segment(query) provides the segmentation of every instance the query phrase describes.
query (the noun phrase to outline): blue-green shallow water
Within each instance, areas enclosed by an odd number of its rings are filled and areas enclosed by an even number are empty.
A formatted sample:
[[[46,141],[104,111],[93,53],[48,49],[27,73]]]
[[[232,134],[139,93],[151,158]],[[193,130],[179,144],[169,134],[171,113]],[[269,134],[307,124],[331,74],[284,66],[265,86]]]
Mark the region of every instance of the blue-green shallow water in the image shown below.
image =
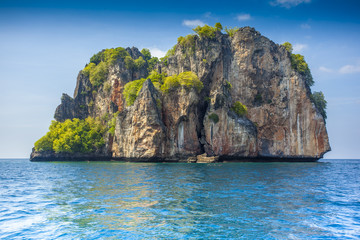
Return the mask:
[[[319,163],[233,163],[199,164],[143,163],[97,162],[30,162],[26,160],[0,160],[0,239],[7,239],[337,239],[360,239],[360,160],[325,160]]]

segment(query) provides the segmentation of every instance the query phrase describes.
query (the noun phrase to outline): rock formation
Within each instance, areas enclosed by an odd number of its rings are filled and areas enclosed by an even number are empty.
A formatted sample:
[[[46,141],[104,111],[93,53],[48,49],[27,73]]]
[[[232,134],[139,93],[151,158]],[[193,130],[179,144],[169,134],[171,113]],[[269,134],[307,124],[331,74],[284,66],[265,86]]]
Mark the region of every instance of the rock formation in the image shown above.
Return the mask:
[[[212,39],[193,35],[189,44],[178,43],[166,57],[153,68],[158,72],[170,76],[189,71],[195,73],[204,86],[200,91],[190,88],[181,87],[164,93],[149,80],[145,81],[133,105],[128,106],[123,91],[126,84],[137,79],[146,78],[149,74],[149,61],[137,48],[125,49],[132,59],[145,58],[145,64],[137,68],[129,68],[123,58],[119,58],[109,66],[105,81],[99,86],[95,88],[84,71],[80,71],[73,99],[64,93],[61,104],[56,108],[55,119],[59,121],[75,118],[114,116],[115,130],[104,135],[105,144],[99,152],[110,159],[137,161],[195,161],[197,155],[202,155],[201,159],[212,157],[218,161],[231,160],[264,161],[312,161],[323,157],[326,152],[331,151],[324,119],[311,99],[311,91],[304,76],[292,67],[291,55],[283,46],[276,44],[260,34],[252,28],[246,27],[238,30],[231,37],[218,31]],[[245,105],[248,110],[245,116],[236,114],[232,107],[238,101]],[[41,152],[33,150],[32,159],[37,161],[42,157]],[[55,157],[62,153],[53,153]]]

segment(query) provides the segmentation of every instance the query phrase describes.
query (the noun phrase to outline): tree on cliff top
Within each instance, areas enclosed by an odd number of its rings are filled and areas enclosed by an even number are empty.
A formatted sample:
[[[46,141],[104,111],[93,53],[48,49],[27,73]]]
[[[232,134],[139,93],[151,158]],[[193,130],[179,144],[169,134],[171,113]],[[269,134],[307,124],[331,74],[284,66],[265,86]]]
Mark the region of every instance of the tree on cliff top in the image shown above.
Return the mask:
[[[282,44],[291,55],[291,64],[292,68],[302,75],[304,77],[305,81],[308,86],[312,86],[314,83],[314,81],[311,73],[307,63],[306,62],[303,55],[299,54],[294,54],[292,53],[293,49],[292,44],[288,43],[290,42],[286,42]]]

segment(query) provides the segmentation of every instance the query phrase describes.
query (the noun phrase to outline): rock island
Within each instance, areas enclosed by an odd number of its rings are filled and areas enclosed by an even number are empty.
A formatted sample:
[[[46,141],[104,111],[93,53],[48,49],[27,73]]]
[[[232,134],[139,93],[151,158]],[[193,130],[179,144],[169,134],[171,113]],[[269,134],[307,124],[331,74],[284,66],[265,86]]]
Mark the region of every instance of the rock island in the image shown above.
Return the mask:
[[[199,162],[230,161],[316,161],[331,149],[325,124],[326,114],[326,102],[322,92],[312,92],[310,87],[314,82],[307,64],[302,55],[292,53],[291,43],[276,44],[252,28],[223,28],[219,22],[213,27],[207,25],[193,29],[196,34],[179,37],[176,45],[161,59],[151,56],[149,49],[123,48],[105,49],[94,55],[84,69],[79,72],[73,97],[63,94],[48,133],[36,142],[30,157],[31,161],[82,160],[99,160]]]

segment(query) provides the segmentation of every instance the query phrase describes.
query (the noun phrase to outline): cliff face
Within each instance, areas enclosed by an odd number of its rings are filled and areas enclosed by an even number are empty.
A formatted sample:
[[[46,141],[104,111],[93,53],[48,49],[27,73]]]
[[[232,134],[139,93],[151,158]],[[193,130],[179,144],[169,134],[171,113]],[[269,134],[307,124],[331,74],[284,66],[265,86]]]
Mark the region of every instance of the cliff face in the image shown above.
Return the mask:
[[[132,106],[127,106],[123,92],[125,84],[136,79],[145,78],[148,74],[148,62],[140,68],[129,70],[121,59],[110,67],[105,83],[94,91],[88,76],[80,71],[73,99],[66,95],[62,96],[62,102],[55,111],[55,119],[61,121],[74,118],[99,117],[120,112],[115,117],[115,131],[105,135],[105,151],[114,158],[134,160],[179,160],[205,153],[209,156],[218,156],[222,159],[230,158],[234,159],[249,158],[317,159],[322,157],[330,148],[324,119],[310,99],[311,91],[303,76],[292,68],[290,54],[285,48],[274,43],[251,28],[246,27],[239,30],[231,37],[217,32],[214,39],[194,37],[193,45],[189,48],[178,43],[173,54],[167,57],[167,61],[157,65],[156,70],[169,76],[188,71],[193,71],[204,85],[200,93],[194,89],[179,88],[166,94],[156,89],[150,80],[145,81],[141,90]],[[234,113],[232,107],[237,100],[247,106],[248,111],[245,117]],[[135,59],[143,55],[135,48],[126,51]],[[215,114],[218,119],[211,119]]]

